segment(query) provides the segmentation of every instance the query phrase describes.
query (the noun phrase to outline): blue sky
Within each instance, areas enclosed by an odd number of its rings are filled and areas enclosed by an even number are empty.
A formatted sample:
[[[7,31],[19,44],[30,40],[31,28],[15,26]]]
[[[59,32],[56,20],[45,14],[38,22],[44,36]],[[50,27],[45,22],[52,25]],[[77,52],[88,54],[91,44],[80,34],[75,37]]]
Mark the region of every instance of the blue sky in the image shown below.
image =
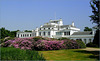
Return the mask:
[[[14,30],[31,30],[37,28],[35,27],[40,27],[40,25],[44,25],[42,24],[49,22],[50,19],[55,19],[55,11],[56,13],[56,19],[62,18],[62,19],[64,23],[64,25],[68,25],[72,23],[74,21],[76,27],[80,28],[81,30],[85,29],[83,28],[87,26],[90,27],[92,27],[96,25],[91,23],[93,22],[90,22],[90,20],[89,16],[92,15],[92,10],[89,3],[91,1],[89,0],[0,0],[0,8],[1,6],[0,13],[1,13],[0,16],[0,28],[3,27],[4,27],[9,30],[13,31]]]

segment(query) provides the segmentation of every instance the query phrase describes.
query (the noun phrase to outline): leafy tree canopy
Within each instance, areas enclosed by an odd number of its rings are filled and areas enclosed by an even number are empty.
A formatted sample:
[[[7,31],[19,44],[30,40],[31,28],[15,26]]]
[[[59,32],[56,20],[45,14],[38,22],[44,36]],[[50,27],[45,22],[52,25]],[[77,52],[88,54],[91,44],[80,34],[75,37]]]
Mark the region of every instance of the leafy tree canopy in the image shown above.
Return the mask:
[[[100,46],[99,44],[100,44],[99,40],[99,36],[100,32],[99,34],[100,30],[100,23],[99,18],[100,14],[99,9],[100,3],[99,5],[100,0],[91,0],[90,3],[92,10],[93,15],[89,16],[91,19],[90,21],[94,21],[92,22],[97,24],[97,28],[96,33],[94,37],[93,44],[97,45],[99,48]]]
[[[91,5],[93,15],[89,16],[91,19],[90,21],[94,21],[92,22],[95,23],[99,26],[100,25],[99,16],[100,15],[99,11],[99,7],[100,3],[99,5],[100,0],[91,0],[90,3],[90,7]]]
[[[85,26],[84,31],[92,31],[92,28],[86,27]]]
[[[27,30],[24,31],[27,32],[31,32],[33,31]]]
[[[7,30],[3,27],[1,28],[0,29],[0,39],[2,39],[9,36],[12,37],[16,37],[16,32],[20,30],[12,31]]]

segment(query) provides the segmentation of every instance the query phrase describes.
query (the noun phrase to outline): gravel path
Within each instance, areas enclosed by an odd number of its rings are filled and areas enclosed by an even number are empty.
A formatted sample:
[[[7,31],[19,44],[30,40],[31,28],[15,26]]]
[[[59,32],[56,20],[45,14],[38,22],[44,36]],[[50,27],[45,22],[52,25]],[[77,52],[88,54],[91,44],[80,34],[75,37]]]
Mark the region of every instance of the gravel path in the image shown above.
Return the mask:
[[[91,48],[87,47],[87,48],[81,50],[92,51],[100,51],[100,48]]]

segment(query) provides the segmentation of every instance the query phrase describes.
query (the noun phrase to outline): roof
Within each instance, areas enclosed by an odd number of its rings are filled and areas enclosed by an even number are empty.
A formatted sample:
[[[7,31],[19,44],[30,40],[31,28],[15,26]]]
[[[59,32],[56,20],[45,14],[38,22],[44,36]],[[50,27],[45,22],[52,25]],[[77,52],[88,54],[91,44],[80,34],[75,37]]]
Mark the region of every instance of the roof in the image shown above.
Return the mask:
[[[83,32],[76,32],[71,35],[91,35],[92,33],[92,31],[85,31]]]
[[[74,27],[76,26],[68,25],[64,25],[62,26],[61,27],[61,28],[70,27]]]
[[[54,25],[45,25],[41,28],[51,27],[54,27]]]
[[[33,32],[29,32],[19,31],[16,33],[31,33]]]

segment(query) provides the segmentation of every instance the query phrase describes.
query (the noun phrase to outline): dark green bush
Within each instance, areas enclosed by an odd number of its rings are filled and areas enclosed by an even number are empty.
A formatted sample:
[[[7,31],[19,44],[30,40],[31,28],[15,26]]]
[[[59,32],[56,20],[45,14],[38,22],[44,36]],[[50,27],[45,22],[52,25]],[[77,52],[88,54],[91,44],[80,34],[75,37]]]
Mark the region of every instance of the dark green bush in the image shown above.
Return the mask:
[[[64,37],[60,37],[62,38],[58,38],[58,40],[69,40],[71,39]]]
[[[97,47],[97,45],[95,44],[92,43],[94,42],[91,42],[85,45],[88,47]]]
[[[38,55],[40,54],[36,51],[28,50],[23,50],[16,48],[11,47],[7,48],[2,47],[1,50],[1,60],[46,60],[41,56],[43,55]]]
[[[0,44],[4,42],[4,39],[0,39]]]
[[[80,40],[76,40],[76,41],[78,44],[79,48],[86,48],[86,46],[84,42]]]
[[[41,40],[45,39],[39,36],[38,36],[33,38],[34,40],[35,41]]]

